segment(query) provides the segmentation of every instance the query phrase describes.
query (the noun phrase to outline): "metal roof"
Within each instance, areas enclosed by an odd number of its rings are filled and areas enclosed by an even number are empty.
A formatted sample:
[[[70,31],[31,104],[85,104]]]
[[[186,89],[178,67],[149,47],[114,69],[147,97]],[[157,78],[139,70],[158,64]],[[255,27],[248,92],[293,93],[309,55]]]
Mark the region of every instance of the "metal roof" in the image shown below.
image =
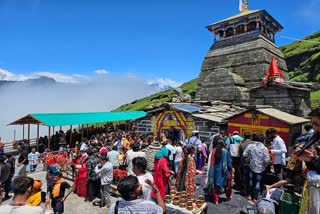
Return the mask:
[[[146,112],[142,111],[128,111],[124,112],[96,112],[74,113],[43,113],[29,114],[7,125],[37,124],[49,126],[56,126],[75,125],[84,124],[99,123],[106,122],[121,121],[137,119],[146,115]]]
[[[272,117],[289,124],[291,125],[295,124],[306,123],[311,121],[305,118],[296,116],[279,110],[274,108],[256,108],[254,109],[249,109],[245,110],[227,118],[225,119],[229,119],[246,112],[254,110]]]
[[[208,120],[219,123],[225,123],[227,122],[226,119],[243,111],[245,109],[238,106],[232,105],[214,105],[204,110],[206,111],[201,111],[197,113],[192,114],[192,116]]]
[[[209,27],[222,24],[228,22],[229,22],[236,19],[241,18],[245,16],[257,14],[261,13],[268,17],[281,29],[283,29],[283,26],[275,19],[265,10],[246,10],[244,11],[239,13],[239,14],[232,16],[220,21],[213,23],[206,27]]]
[[[301,117],[300,117],[293,115],[290,114],[279,110],[274,108],[262,108],[260,109],[255,109],[258,111],[265,114],[287,123],[292,125],[293,124],[306,123],[311,121],[305,118]]]
[[[198,105],[184,104],[179,104],[172,106],[172,108],[186,112],[191,113],[200,111],[202,108],[202,107]]]

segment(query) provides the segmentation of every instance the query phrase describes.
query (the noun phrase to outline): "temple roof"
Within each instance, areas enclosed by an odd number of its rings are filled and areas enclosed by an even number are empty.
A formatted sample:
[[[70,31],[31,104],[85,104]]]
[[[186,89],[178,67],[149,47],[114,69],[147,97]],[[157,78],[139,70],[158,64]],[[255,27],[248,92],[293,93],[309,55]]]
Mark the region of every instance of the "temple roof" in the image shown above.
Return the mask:
[[[234,19],[241,18],[239,17],[245,16],[256,13],[256,12],[263,11],[261,10],[248,10],[244,11],[236,15],[232,16],[220,21],[214,23],[209,26],[219,24],[225,22],[230,21]]]
[[[263,13],[264,15],[269,17],[280,29],[283,29],[283,26],[277,21],[265,10],[246,10],[238,14],[227,18],[222,20],[209,25],[207,28],[212,26],[219,25],[223,24],[223,23],[227,22],[243,17],[255,14]]]

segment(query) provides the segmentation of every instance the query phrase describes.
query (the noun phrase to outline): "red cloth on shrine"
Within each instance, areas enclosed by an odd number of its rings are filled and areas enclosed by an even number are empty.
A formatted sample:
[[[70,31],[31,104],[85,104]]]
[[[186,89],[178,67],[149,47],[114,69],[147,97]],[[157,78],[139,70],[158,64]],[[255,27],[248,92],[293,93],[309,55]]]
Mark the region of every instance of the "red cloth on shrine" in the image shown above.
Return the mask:
[[[164,199],[166,194],[166,188],[168,185],[168,179],[170,175],[170,171],[168,159],[166,158],[162,158],[158,160],[155,160],[154,165],[154,182],[158,189],[160,193],[162,198]],[[153,197],[151,198],[156,198],[156,194],[152,192],[151,196]],[[169,187],[170,189],[170,184]]]

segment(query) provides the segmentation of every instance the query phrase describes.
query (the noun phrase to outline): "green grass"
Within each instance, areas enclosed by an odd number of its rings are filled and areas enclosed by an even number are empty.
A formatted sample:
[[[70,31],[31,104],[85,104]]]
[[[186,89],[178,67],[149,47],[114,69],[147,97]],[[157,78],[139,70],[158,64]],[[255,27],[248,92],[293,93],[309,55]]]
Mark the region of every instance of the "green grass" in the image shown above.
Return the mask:
[[[290,80],[294,81],[305,82],[319,82],[320,66],[320,31],[317,32],[302,39],[304,41],[297,41],[285,46],[280,47],[280,49],[283,53],[285,57],[287,63]]]
[[[303,40],[307,40],[311,42],[299,41],[297,41],[285,46],[280,47],[280,50],[284,53],[285,57],[286,58],[293,57],[291,56],[302,54],[308,52],[313,52],[318,50],[319,52],[320,48],[320,44],[316,44],[316,42],[320,43],[320,31],[317,32],[302,39]]]
[[[149,108],[159,105],[165,102],[170,102],[175,94],[174,90],[170,89],[144,98],[137,100],[134,101],[128,104],[123,105],[116,109],[115,111],[140,110],[143,110]],[[194,98],[196,93],[197,83],[197,79],[194,79],[190,81],[185,83],[179,87],[185,93],[189,94]]]

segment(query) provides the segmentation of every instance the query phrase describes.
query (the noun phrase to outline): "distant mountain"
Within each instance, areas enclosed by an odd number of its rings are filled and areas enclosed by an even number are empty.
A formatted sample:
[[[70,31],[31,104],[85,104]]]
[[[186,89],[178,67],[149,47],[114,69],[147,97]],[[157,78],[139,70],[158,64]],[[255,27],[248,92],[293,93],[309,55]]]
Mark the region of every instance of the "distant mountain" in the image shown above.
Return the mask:
[[[22,85],[39,86],[44,86],[56,84],[56,80],[55,79],[43,76],[40,76],[39,78],[23,80],[24,81],[15,81],[5,80],[1,80],[1,73],[0,75],[0,87],[4,87],[9,86],[15,84]]]
[[[288,69],[290,80],[294,81],[309,82],[320,82],[320,31],[301,39],[301,41],[294,42],[288,45],[280,47],[280,49],[284,54]],[[135,110],[141,110],[166,102],[170,102],[174,94],[174,89],[169,89],[155,94],[135,101],[124,105],[114,111]],[[194,99],[197,85],[197,79],[194,79],[180,86],[183,92],[190,94]],[[320,99],[320,91],[311,93],[311,99]]]

